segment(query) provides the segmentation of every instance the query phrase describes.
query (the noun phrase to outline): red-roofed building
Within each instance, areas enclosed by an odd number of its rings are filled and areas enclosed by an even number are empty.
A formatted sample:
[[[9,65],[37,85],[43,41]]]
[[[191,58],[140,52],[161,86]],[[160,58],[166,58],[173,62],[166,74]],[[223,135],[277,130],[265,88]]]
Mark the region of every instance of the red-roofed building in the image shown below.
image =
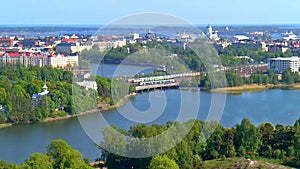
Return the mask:
[[[0,40],[0,46],[3,47],[9,47],[13,46],[13,39],[12,39],[5,37],[1,37]]]
[[[34,54],[27,52],[10,52],[8,53],[0,54],[0,64],[20,64],[25,66],[32,65],[40,66],[40,67],[44,66],[48,66],[64,68],[69,66],[73,67],[78,65],[78,55],[70,56],[66,56],[58,54],[53,54],[49,55],[43,54]]]
[[[78,39],[76,38],[63,38],[62,41],[62,43],[77,43],[78,41]]]
[[[293,46],[295,48],[299,48],[300,47],[300,43],[294,43]]]
[[[9,64],[20,64],[25,66],[32,65],[36,65],[41,67],[42,66],[49,66],[49,62],[48,55],[35,54],[27,53],[13,52],[9,52],[11,53],[6,53],[2,55],[0,55],[0,63]]]

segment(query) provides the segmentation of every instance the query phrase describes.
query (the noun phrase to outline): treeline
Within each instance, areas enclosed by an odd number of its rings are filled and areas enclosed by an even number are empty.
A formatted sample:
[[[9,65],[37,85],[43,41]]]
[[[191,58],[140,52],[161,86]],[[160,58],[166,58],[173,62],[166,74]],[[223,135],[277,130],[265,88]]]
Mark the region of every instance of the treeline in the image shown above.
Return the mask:
[[[167,122],[166,125],[159,125],[155,124],[148,126],[141,124],[132,127],[128,130],[114,128],[131,139],[138,145],[137,139],[152,138],[162,133],[168,133],[174,126],[179,132],[171,132],[169,136],[165,138],[167,143],[171,143],[173,139],[180,135],[180,131],[188,128],[191,127],[188,133],[176,146],[165,152],[154,157],[142,158],[128,158],[121,156],[102,150],[102,157],[98,160],[105,160],[105,166],[112,169],[138,168],[161,169],[159,168],[177,169],[182,168],[186,169],[199,168],[203,168],[205,161],[214,159],[225,160],[228,158],[242,157],[254,159],[268,159],[284,165],[296,167],[300,167],[300,117],[293,126],[284,126],[280,124],[274,125],[268,122],[260,124],[257,128],[247,119],[243,119],[241,123],[236,125],[235,127],[227,128],[222,127],[219,123],[213,121],[205,123],[199,120],[191,120],[185,123],[171,122]],[[6,169],[32,169],[39,168],[44,169],[79,168],[91,168],[89,165],[89,159],[82,159],[82,154],[78,151],[74,149],[64,141],[59,139],[52,142],[48,145],[46,154],[38,153],[34,153],[20,165],[5,162],[0,160],[0,168]],[[126,137],[116,137],[112,135],[104,135],[106,142],[104,144],[113,146],[114,150],[120,149],[124,148]],[[146,151],[150,153],[155,149],[162,148],[164,142],[155,143],[147,142],[143,150],[137,151]],[[127,151],[135,151],[133,146],[128,144]]]
[[[135,92],[135,87],[133,84],[125,83],[126,80],[122,78],[112,78],[114,79],[97,76],[96,79],[98,90],[97,88],[98,96],[98,101],[101,103],[109,104],[110,105],[114,105],[127,95]]]
[[[11,123],[16,124],[34,122],[40,121],[48,117],[54,117],[73,113],[72,108],[71,96],[72,92],[72,81],[73,75],[71,71],[66,71],[49,67],[41,67],[33,66],[25,67],[21,65],[0,65],[0,103],[5,109],[5,111],[0,111],[0,123]],[[31,101],[32,94],[36,94],[42,92],[42,87],[44,86],[45,82],[51,91],[47,96],[41,98],[36,108]]]
[[[7,163],[4,161],[0,160],[0,168],[3,169],[63,169],[67,168],[74,169],[92,169],[94,168],[89,165],[89,160],[87,159],[82,159],[82,154],[77,150],[75,150],[63,140],[58,139],[53,141],[48,145],[46,154],[39,153],[35,153],[33,154],[26,160],[20,165],[19,165],[12,163]]]
[[[93,109],[97,107],[97,101],[104,102],[112,105],[129,93],[134,91],[134,86],[125,86],[122,80],[112,80],[108,78],[98,77],[96,79],[98,91],[88,90],[72,84],[73,76],[73,72],[66,70],[58,69],[50,67],[43,67],[31,66],[25,67],[21,65],[0,65],[0,105],[3,107],[0,111],[0,123],[8,123],[17,124],[38,122],[50,117],[52,118],[76,114]],[[42,92],[42,88],[46,82],[49,92],[50,93],[32,102],[32,95]]]
[[[236,66],[245,65],[253,62],[256,63],[264,62],[265,63],[267,62],[268,58],[285,57],[298,56],[300,51],[294,52],[288,51],[285,53],[280,52],[282,51],[274,52],[268,52],[264,51],[260,48],[254,48],[250,46],[241,46],[239,47],[231,45],[223,49],[219,49],[218,52],[222,61],[223,66]],[[252,60],[244,58],[237,58],[237,56],[249,56]]]
[[[226,84],[227,87],[231,87],[240,86],[248,84],[272,84],[276,85],[280,83],[284,84],[291,85],[295,83],[299,83],[300,81],[300,77],[299,73],[295,72],[293,72],[289,69],[288,69],[283,72],[281,81],[280,79],[279,81],[278,75],[273,72],[272,70],[268,70],[266,73],[260,72],[254,73],[249,77],[242,77],[239,75],[234,71],[227,71],[225,72]],[[212,79],[219,74],[221,73],[219,72],[215,72],[217,73],[211,73],[209,78],[209,75],[205,74],[202,75],[200,81],[200,87],[202,87],[208,89],[212,88],[211,79]],[[218,83],[222,83],[217,81],[219,80],[213,80],[214,84],[218,87]]]
[[[193,127],[180,143],[173,148],[165,152],[154,157],[144,158],[127,158],[109,152],[103,149],[102,152],[102,160],[106,161],[106,166],[111,169],[134,168],[143,168],[158,169],[162,167],[175,169],[178,168],[190,169],[195,168],[202,168],[205,160],[233,158],[233,157],[258,158],[264,158],[276,160],[279,163],[291,166],[300,166],[300,119],[295,122],[294,126],[284,126],[279,124],[275,126],[268,122],[260,124],[257,128],[247,119],[243,119],[241,123],[231,128],[225,128],[216,122],[209,122],[205,123],[198,120],[191,120],[185,123],[169,122],[165,125],[155,125],[147,126],[143,124],[139,124],[131,127],[128,131],[120,129],[116,129],[121,133],[131,138],[134,144],[139,144],[135,138],[145,139],[146,138],[151,138],[167,131],[174,127],[180,130],[193,123]],[[125,138],[117,137],[110,135],[104,135],[105,145],[111,145],[115,151],[123,152]],[[158,149],[164,144],[163,142],[151,144],[151,142],[143,144],[144,149],[138,150],[133,150],[129,143],[125,151],[145,151],[151,153],[154,149]],[[166,137],[170,142],[177,137],[178,133],[174,131],[171,135]],[[116,139],[118,144],[116,145]]]
[[[161,49],[169,52],[173,54],[177,54],[180,59],[192,70],[199,71],[205,71],[204,63],[210,63],[205,59],[203,58],[202,54],[209,56],[213,58],[212,56],[218,56],[204,50],[199,51],[198,45],[199,46],[203,46],[204,48],[209,49],[216,52],[220,57],[223,66],[237,66],[246,65],[254,63],[267,62],[268,58],[285,57],[297,56],[300,55],[300,50],[294,52],[288,51],[285,54],[280,51],[276,52],[265,52],[260,48],[256,48],[249,46],[239,46],[239,47],[231,45],[223,49],[215,49],[213,46],[207,45],[206,46],[199,42],[197,47],[193,46],[194,45],[188,46],[185,49],[181,46],[176,45],[172,45],[166,42],[158,42],[154,40],[154,41],[143,43],[138,42],[134,44],[128,44],[123,47],[119,47],[110,49],[105,52],[99,52],[99,47],[95,46],[90,50],[83,50],[80,56],[83,59],[94,60],[98,61],[103,59],[108,62],[115,63],[120,63],[127,57],[138,51],[143,51],[145,46],[151,49]],[[247,56],[251,58],[239,58],[236,56]],[[145,62],[152,62],[151,57],[150,60],[142,60]],[[136,60],[139,63],[140,60],[137,57]]]
[[[120,63],[130,55],[131,55],[127,62],[131,64],[140,64],[151,63],[159,65],[164,64],[168,66],[168,61],[173,60],[167,58],[167,54],[177,54],[178,58],[183,61],[186,66],[190,69],[199,71],[199,70],[203,71],[206,69],[202,63],[203,60],[200,59],[198,55],[196,55],[195,51],[188,47],[184,51],[184,48],[179,46],[172,46],[165,42],[159,42],[155,41],[147,42],[147,44],[138,42],[134,44],[128,44],[124,46],[110,49],[105,52],[100,52],[98,46],[93,46],[93,48],[89,50],[84,50],[80,53],[79,57],[83,60],[87,60],[98,61],[103,60],[109,63]],[[157,50],[158,54],[154,53],[151,51],[149,56],[142,51],[145,51],[145,45],[149,49],[153,49]],[[181,61],[177,61],[170,64],[169,66],[175,66],[176,63]],[[166,56],[162,55],[166,54]],[[129,49],[129,54],[128,52]],[[197,52],[200,53],[202,52]]]

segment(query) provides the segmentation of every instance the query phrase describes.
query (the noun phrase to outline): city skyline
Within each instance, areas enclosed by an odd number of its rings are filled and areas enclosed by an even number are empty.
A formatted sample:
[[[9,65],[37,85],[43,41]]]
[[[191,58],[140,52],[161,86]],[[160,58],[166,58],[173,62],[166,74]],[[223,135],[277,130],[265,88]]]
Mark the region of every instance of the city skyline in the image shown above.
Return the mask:
[[[300,2],[291,0],[283,1],[278,0],[272,1],[261,1],[257,0],[249,1],[230,0],[226,1],[222,0],[214,0],[210,1],[196,0],[185,1],[173,0],[157,1],[159,0],[145,1],[131,0],[129,4],[128,1],[120,1],[116,0],[110,1],[106,1],[90,0],[85,2],[68,0],[62,1],[57,0],[49,1],[27,0],[28,1],[8,0],[4,0],[2,3],[3,8],[0,13],[6,17],[1,17],[0,22],[1,25],[101,25],[109,23],[123,17],[141,13],[153,12],[174,15],[194,24],[233,25],[269,25],[283,24],[287,25],[300,24],[297,14],[297,8],[300,4]],[[289,5],[289,9],[284,7]]]

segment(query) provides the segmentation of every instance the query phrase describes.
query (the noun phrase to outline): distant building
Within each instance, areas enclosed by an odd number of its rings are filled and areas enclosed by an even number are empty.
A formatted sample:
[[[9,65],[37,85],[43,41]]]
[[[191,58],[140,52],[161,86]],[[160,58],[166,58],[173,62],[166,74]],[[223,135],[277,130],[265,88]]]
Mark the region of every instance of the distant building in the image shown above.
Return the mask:
[[[49,64],[48,59],[48,55],[34,54],[28,53],[12,52],[10,53],[5,53],[1,55],[0,56],[0,64],[20,64],[25,66],[32,65],[36,65],[41,67],[44,66],[48,66]]]
[[[218,31],[213,31],[213,29],[211,25],[208,25],[207,28],[207,37],[211,40],[215,40],[219,39],[218,36]]]
[[[82,82],[77,82],[78,85],[85,88],[86,90],[90,89],[97,90],[98,88],[97,89],[97,85],[96,81],[89,81],[85,80]]]
[[[235,39],[239,41],[246,41],[250,39],[249,37],[242,35],[235,35],[234,38]]]
[[[106,41],[96,42],[92,42],[92,44],[91,45],[82,47],[82,51],[84,49],[88,49],[88,50],[92,48],[94,46],[96,46],[99,50],[100,51],[102,52],[110,50],[114,48],[121,47],[125,46],[126,44],[126,39],[121,39],[119,40]]]
[[[46,84],[46,82],[43,87],[43,91],[41,93],[35,94],[32,95],[31,103],[34,108],[36,105],[40,105],[42,97],[48,95],[49,93],[48,88]]]
[[[13,46],[13,44],[14,40],[10,38],[6,37],[1,37],[0,40],[0,47],[9,47]]]
[[[78,66],[78,55],[70,56],[66,56],[59,54],[55,55],[53,55],[49,57],[49,65],[56,68],[58,67],[60,68],[64,68],[68,66],[69,66],[73,67]]]
[[[268,47],[268,52],[276,53],[277,52],[285,53],[290,49],[287,47],[281,46],[277,46],[273,45]]]
[[[63,68],[69,66],[73,67],[78,66],[78,55],[70,56],[66,56],[59,54],[54,55],[40,54],[27,53],[15,52],[12,52],[8,53],[0,54],[0,64],[20,64],[26,66],[31,65],[35,65],[41,67],[45,66],[49,66]]]
[[[76,53],[80,52],[80,47],[79,43],[75,43],[71,42],[73,43],[62,43],[57,45],[56,48],[56,52],[66,54]]]
[[[261,48],[262,48],[263,44],[261,43],[247,42],[243,43],[237,42],[233,43],[231,43],[231,45],[238,48],[245,47],[249,47],[254,49],[257,50]]]
[[[150,39],[151,40],[156,38],[155,34],[152,33],[149,27],[148,31],[145,36],[146,37],[144,38],[149,40]]]
[[[133,35],[132,33],[132,39],[135,40],[140,38],[140,35],[138,33],[134,33]]]
[[[0,104],[0,111],[5,112],[6,110],[7,109]]]
[[[270,69],[274,71],[275,73],[279,73],[279,74],[283,73],[286,69],[290,68],[292,72],[299,72],[300,68],[300,58],[296,57],[291,57],[289,58],[272,58],[268,59],[268,69]]]

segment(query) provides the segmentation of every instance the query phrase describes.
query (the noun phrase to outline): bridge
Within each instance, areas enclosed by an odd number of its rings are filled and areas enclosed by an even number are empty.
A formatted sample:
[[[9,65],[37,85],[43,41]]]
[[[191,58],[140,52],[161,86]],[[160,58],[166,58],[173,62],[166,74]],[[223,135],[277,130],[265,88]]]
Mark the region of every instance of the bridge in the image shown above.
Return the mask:
[[[139,93],[147,91],[156,90],[156,89],[158,90],[169,89],[173,88],[177,88],[179,87],[179,83],[175,82],[176,83],[160,84],[149,85],[143,86],[136,86],[135,90]]]
[[[170,75],[160,76],[146,77],[142,78],[128,79],[127,82],[133,84],[135,84],[135,91],[139,93],[154,90],[160,90],[174,88],[178,88],[181,81],[185,78],[190,78],[198,76],[200,76],[200,73],[198,72],[196,73],[187,73]]]

